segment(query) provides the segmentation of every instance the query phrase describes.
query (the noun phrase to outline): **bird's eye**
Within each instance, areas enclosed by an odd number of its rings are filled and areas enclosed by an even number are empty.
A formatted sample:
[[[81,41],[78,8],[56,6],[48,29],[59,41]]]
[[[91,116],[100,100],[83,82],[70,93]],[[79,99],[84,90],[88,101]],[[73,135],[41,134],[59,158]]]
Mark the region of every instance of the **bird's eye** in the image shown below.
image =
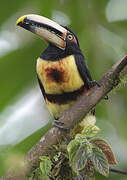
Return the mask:
[[[66,37],[70,40],[72,40],[73,39],[73,35],[70,34]]]

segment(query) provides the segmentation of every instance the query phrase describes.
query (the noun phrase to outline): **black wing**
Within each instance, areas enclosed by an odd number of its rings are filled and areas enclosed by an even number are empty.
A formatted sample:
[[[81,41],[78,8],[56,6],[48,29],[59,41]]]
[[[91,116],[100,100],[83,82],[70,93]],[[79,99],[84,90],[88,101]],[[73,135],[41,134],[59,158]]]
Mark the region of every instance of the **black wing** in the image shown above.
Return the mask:
[[[79,72],[81,77],[82,77],[83,80],[85,85],[89,88],[91,87],[91,82],[93,82],[92,79],[90,72],[88,69],[86,62],[85,64],[85,59],[83,55],[75,55],[75,61]],[[91,111],[91,114],[95,115],[95,109],[94,107]]]
[[[90,88],[90,86],[92,79],[91,75],[89,71],[86,63],[85,62],[84,56],[82,55],[75,55],[75,60],[78,70],[80,74],[80,75],[82,78],[87,87]]]

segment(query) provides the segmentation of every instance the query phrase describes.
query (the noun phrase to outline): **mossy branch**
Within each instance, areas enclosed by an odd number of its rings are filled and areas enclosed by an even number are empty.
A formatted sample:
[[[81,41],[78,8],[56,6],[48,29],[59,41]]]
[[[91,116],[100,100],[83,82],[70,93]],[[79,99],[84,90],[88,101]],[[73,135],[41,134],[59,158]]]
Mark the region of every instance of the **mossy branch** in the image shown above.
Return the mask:
[[[121,73],[127,74],[127,56],[125,56],[119,61],[114,65],[113,64],[112,68],[107,71],[98,83],[99,83],[101,87],[95,86],[92,88],[86,93],[81,96],[78,101],[67,110],[63,113],[59,119],[60,122],[64,124],[64,128],[68,128],[68,131],[77,123],[85,117],[87,113],[101,101],[111,90],[119,84],[119,78]],[[25,167],[25,168],[24,172],[20,171],[15,174],[14,170],[10,170],[3,178],[3,180],[18,180],[22,179],[23,180],[27,180],[27,175],[34,169],[39,165],[39,157],[46,154],[47,152],[51,147],[52,146],[56,144],[61,140],[63,136],[66,136],[66,132],[56,127],[52,127],[40,140],[27,154],[24,161]],[[112,169],[111,169],[111,171],[116,171]]]

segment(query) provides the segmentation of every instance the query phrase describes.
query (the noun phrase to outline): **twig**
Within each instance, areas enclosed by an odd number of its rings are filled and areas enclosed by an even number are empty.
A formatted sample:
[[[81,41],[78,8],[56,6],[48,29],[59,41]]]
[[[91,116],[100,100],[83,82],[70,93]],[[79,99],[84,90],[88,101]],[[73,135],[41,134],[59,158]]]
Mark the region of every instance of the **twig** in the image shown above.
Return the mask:
[[[126,55],[123,59],[118,62],[103,76],[99,82],[100,86],[101,87],[96,86],[90,89],[87,93],[82,95],[76,103],[63,113],[59,119],[64,125],[65,128],[70,129],[77,123],[85,117],[87,113],[101,101],[119,82],[119,77],[120,73],[124,71],[127,66],[127,57]],[[65,132],[55,127],[54,127],[49,130],[47,134],[41,138],[39,142],[28,152],[25,158],[25,162],[27,169],[26,174],[22,179],[22,180],[26,180],[26,177],[28,173],[29,175],[31,171],[38,166],[39,162],[39,158],[41,155],[45,155],[51,146],[56,144],[61,140],[64,135],[66,135]],[[12,173],[12,176],[10,172],[5,175],[5,176],[3,180],[19,180],[21,177],[21,172],[18,173],[18,177],[14,178],[14,173]],[[127,71],[123,73],[127,74]]]
[[[120,174],[127,175],[127,171],[126,171],[119,169],[113,168],[108,169],[112,172]]]

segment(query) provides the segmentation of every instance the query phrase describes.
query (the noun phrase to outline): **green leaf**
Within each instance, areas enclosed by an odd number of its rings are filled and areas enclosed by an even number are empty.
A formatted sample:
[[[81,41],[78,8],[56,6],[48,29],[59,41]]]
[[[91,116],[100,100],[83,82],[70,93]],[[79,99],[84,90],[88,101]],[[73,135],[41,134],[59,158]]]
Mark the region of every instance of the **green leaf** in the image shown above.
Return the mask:
[[[96,147],[94,147],[93,150],[93,154],[91,160],[93,164],[96,171],[105,176],[108,177],[109,173],[109,165],[107,159],[105,155],[102,151],[102,150]]]
[[[92,151],[93,145],[90,143],[89,142],[84,135],[80,134],[78,134],[74,137],[76,138],[70,142],[67,147],[67,150],[69,154],[69,159],[70,165],[72,168],[74,172],[78,174],[78,172],[82,170],[85,166],[87,162],[87,161],[92,155]]]
[[[27,179],[29,180],[34,180],[34,177],[32,176]]]
[[[69,159],[70,163],[71,163],[78,149],[82,143],[89,143],[88,140],[83,136],[85,135],[78,134],[74,137],[76,138],[70,142],[67,147],[67,150],[69,154]]]
[[[85,168],[86,165],[88,160],[92,155],[92,148],[90,144],[89,143],[89,142],[85,143],[84,143],[79,146],[75,155],[72,160],[72,164],[71,165],[73,170],[76,172],[80,171]]]
[[[94,175],[93,177],[85,176],[85,180],[95,180],[95,179]]]
[[[92,177],[86,175],[82,177],[83,176],[79,175],[74,178],[77,180],[95,180],[95,177],[94,176]]]
[[[97,126],[90,124],[86,124],[82,131],[82,134],[86,136],[95,136],[100,130]]]
[[[67,149],[69,156],[69,160],[71,164],[72,162],[72,161],[76,153],[79,146],[80,146],[80,142],[74,139],[75,140],[73,140],[68,144]]]
[[[49,177],[46,175],[40,175],[41,180],[49,180]]]
[[[82,134],[76,134],[75,139],[77,142],[82,143],[87,141],[86,137]]]
[[[113,153],[111,148],[109,144],[105,141],[103,139],[97,138],[93,138],[95,139],[91,139],[90,142],[94,144],[100,148],[106,156],[107,159],[109,164],[112,165],[117,165],[117,163],[114,153]]]
[[[48,156],[41,156],[40,159],[41,160],[40,165],[41,174],[42,174],[44,180],[44,176],[46,180],[48,176],[52,167],[52,163]]]
[[[85,180],[90,179],[94,179],[95,175],[95,169],[93,164],[91,160],[91,158],[89,158],[86,165],[84,169],[83,168],[84,178]]]

